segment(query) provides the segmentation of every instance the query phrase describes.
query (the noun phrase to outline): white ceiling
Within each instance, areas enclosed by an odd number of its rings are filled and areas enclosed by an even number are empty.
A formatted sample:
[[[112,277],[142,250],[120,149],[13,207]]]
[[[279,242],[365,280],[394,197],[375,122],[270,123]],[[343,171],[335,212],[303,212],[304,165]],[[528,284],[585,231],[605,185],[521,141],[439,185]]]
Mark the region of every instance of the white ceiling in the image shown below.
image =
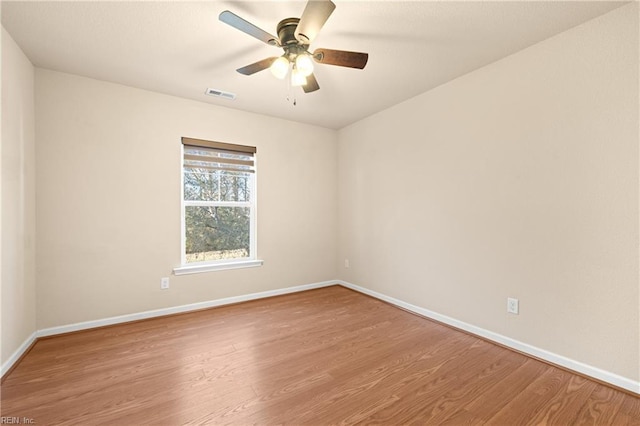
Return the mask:
[[[327,65],[316,65],[315,74],[322,89],[305,95],[300,88],[288,89],[285,81],[275,79],[268,70],[249,76],[239,75],[235,69],[267,57],[280,55],[281,49],[269,46],[219,21],[218,14],[227,9],[272,34],[276,34],[276,25],[283,18],[301,16],[305,1],[105,2],[2,2],[2,23],[35,66],[80,75],[237,109],[337,129],[398,103],[616,8],[627,2],[530,1],[486,2],[376,1],[334,0],[337,7],[312,45],[311,50],[319,47],[368,52],[369,61],[364,71]],[[238,97],[233,101],[203,95],[207,87],[233,92]],[[286,99],[289,94],[298,101],[296,106]]]

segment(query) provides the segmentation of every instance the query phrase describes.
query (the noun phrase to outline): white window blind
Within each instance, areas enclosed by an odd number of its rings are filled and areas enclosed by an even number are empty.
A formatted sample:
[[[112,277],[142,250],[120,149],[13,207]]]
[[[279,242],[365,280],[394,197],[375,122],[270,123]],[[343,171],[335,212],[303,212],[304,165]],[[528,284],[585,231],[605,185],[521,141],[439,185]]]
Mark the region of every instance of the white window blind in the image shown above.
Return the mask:
[[[224,170],[254,173],[255,169],[254,154],[257,152],[255,147],[217,142],[188,138],[182,138],[182,142],[184,146],[184,168],[194,168],[213,170]]]

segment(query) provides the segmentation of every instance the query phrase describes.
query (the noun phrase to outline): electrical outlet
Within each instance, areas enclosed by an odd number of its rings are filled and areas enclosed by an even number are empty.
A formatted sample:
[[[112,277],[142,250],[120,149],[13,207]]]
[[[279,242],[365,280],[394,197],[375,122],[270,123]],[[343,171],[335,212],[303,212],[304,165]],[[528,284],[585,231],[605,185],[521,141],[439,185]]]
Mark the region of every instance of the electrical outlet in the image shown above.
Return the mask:
[[[168,277],[164,277],[162,278],[161,279],[161,289],[169,289],[170,283],[170,282]]]
[[[517,314],[519,313],[519,300],[515,298],[507,298],[507,311],[508,313]]]
[[[346,268],[350,268],[350,263],[349,259],[345,259],[344,262],[345,269]]]

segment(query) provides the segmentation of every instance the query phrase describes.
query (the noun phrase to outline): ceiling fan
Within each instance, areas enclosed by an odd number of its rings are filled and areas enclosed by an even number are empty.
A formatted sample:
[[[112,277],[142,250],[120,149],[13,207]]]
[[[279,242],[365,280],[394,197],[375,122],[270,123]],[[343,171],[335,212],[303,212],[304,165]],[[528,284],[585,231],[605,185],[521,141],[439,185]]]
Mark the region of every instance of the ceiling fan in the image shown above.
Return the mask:
[[[335,4],[330,0],[309,0],[300,18],[286,18],[279,22],[277,26],[278,37],[272,35],[254,25],[228,10],[221,13],[218,18],[225,23],[269,45],[282,48],[285,53],[279,57],[269,57],[236,70],[243,75],[251,75],[268,68],[277,78],[284,79],[289,73],[292,86],[301,86],[306,94],[315,91],[320,88],[313,72],[313,61],[318,63],[352,68],[363,69],[368,61],[368,53],[318,48],[310,54],[308,48],[335,8]]]

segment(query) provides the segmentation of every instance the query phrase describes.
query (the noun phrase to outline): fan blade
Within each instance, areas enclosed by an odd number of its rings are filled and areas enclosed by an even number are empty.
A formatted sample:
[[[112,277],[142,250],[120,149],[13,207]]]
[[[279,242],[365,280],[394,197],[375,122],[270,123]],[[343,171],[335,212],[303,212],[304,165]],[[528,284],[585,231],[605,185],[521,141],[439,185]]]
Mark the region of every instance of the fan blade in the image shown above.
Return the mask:
[[[303,12],[294,34],[297,40],[304,44],[310,44],[323,26],[335,8],[335,4],[330,0],[309,0]]]
[[[276,57],[270,57],[238,69],[236,71],[244,75],[251,75],[258,72],[263,70],[269,68],[273,62],[278,58]]]
[[[319,63],[353,68],[362,69],[366,66],[368,59],[368,54],[366,53],[337,50],[327,49],[316,49],[313,54],[314,60]]]
[[[306,77],[306,84],[302,86],[303,89],[305,93],[308,93],[313,92],[320,89],[318,88],[320,88],[314,74],[310,74],[310,75]]]
[[[227,10],[222,12],[219,16],[219,20],[251,36],[269,45],[278,46],[279,42],[277,38],[240,17]]]

